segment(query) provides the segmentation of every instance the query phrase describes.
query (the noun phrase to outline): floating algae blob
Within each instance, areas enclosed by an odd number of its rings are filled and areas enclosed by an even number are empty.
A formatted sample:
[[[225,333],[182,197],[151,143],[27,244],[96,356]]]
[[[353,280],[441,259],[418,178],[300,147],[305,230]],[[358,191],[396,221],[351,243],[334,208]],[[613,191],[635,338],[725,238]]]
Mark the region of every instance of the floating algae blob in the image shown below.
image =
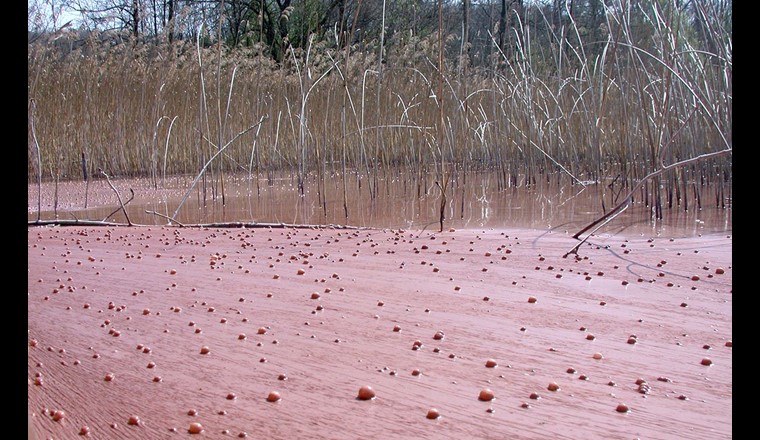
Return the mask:
[[[427,413],[426,417],[429,419],[436,419],[440,417],[440,415],[439,411],[435,408],[430,408]]]
[[[204,430],[202,425],[201,424],[197,422],[192,422],[194,423],[191,423],[188,429],[188,432],[192,434],[198,434],[202,432]]]
[[[482,390],[481,390],[479,394],[478,399],[482,401],[490,401],[494,399],[494,392],[490,389],[486,388]]]
[[[375,398],[376,394],[372,387],[368,385],[363,385],[359,390],[357,398],[360,400],[370,400]]]

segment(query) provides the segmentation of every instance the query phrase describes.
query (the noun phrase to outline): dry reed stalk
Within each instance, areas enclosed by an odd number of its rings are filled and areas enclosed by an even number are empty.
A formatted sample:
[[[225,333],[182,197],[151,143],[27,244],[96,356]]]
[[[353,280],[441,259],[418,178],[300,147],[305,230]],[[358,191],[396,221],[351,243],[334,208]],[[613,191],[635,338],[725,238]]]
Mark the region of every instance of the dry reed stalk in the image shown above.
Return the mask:
[[[37,167],[37,188],[38,192],[37,203],[37,221],[41,220],[41,198],[42,196],[41,192],[42,174],[42,163],[40,150],[36,135],[35,122],[36,104],[36,100],[32,98],[30,101],[31,112],[30,121],[32,137],[36,155]]]

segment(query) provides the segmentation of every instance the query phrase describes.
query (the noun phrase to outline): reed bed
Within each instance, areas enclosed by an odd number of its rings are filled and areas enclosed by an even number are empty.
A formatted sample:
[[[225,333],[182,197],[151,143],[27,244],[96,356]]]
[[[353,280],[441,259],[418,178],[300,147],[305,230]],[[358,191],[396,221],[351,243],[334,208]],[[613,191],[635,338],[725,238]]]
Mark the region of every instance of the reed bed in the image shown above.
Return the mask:
[[[324,185],[331,176],[355,172],[358,190],[374,198],[380,178],[405,178],[421,193],[431,191],[436,180],[445,191],[464,191],[468,172],[488,170],[497,174],[499,188],[535,185],[540,178],[562,185],[603,185],[603,202],[610,208],[649,173],[677,161],[715,154],[653,178],[633,198],[653,208],[655,215],[663,209],[709,204],[724,207],[731,202],[732,160],[732,34],[717,16],[704,16],[711,27],[708,47],[676,11],[654,3],[623,2],[618,8],[609,8],[597,41],[580,45],[585,30],[572,23],[557,29],[535,8],[514,28],[514,50],[498,53],[488,64],[461,69],[466,60],[448,54],[440,72],[437,37],[390,40],[386,57],[380,65],[376,55],[355,47],[341,51],[329,38],[289,52],[282,63],[274,63],[259,45],[231,50],[218,45],[202,46],[199,41],[115,43],[111,34],[65,34],[56,40],[28,46],[28,88],[30,121],[28,159],[28,181],[83,179],[82,157],[92,177],[99,168],[116,177],[149,177],[156,188],[172,175],[197,175],[222,148],[203,176],[203,196],[222,197],[225,175],[244,175],[256,181],[289,171],[302,188],[304,179],[316,179]],[[720,189],[714,200],[702,200],[700,187],[716,184]],[[457,44],[456,34],[444,38],[447,55]],[[34,145],[39,144],[41,167]]]

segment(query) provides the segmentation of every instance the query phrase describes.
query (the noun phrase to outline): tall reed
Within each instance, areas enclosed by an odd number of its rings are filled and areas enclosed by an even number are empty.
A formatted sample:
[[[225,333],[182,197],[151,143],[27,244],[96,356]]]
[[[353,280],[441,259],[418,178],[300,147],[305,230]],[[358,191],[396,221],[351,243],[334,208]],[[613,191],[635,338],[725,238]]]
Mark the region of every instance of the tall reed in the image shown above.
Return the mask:
[[[106,170],[114,177],[137,176],[196,175],[225,144],[226,148],[209,172],[270,178],[278,171],[291,171],[303,189],[303,180],[315,175],[325,184],[330,173],[356,173],[359,192],[364,182],[371,198],[384,174],[401,170],[419,195],[431,191],[430,170],[451,174],[450,191],[463,191],[468,171],[493,170],[499,174],[499,187],[531,186],[541,179],[572,185],[604,184],[606,206],[612,206],[645,176],[668,164],[732,147],[732,35],[708,9],[702,18],[711,24],[711,50],[706,50],[689,26],[682,11],[669,2],[611,2],[598,29],[583,29],[571,19],[557,27],[537,8],[529,8],[516,22],[512,48],[496,53],[491,63],[460,70],[455,56],[438,60],[439,48],[446,50],[462,46],[456,34],[429,38],[389,36],[383,59],[352,46],[341,53],[334,39],[313,40],[306,50],[292,49],[280,65],[273,62],[262,45],[228,51],[220,47],[195,47],[193,42],[113,44],[113,34],[97,33],[83,37],[71,31],[52,44],[35,43],[28,52],[28,96],[36,100],[35,131],[41,150],[41,168],[29,134],[28,181],[36,181],[38,167],[46,180],[80,178],[79,156],[84,151],[92,168]],[[656,216],[672,206],[687,209],[702,203],[700,185],[723,184],[731,197],[731,154],[689,164],[642,186],[634,200],[652,208]],[[583,34],[594,31],[599,40],[583,45]],[[217,103],[215,123],[210,123],[211,103]],[[202,83],[203,78],[215,78],[216,88]],[[440,91],[435,78],[443,79]],[[261,120],[255,131],[248,129]]]

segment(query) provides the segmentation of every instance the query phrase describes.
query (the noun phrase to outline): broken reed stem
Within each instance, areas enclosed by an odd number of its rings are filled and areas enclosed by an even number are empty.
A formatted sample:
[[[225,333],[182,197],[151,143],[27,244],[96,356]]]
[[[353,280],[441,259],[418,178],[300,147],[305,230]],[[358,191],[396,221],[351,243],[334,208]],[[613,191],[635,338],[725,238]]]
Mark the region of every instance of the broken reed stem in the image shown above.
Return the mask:
[[[131,192],[130,198],[122,205],[125,207],[127,205],[134,199],[135,195],[134,190],[130,188],[130,194]],[[112,216],[117,212],[123,208],[118,208],[115,210],[107,216],[104,220],[106,220]]]
[[[564,258],[571,254],[577,254],[578,250],[582,244],[588,240],[596,231],[600,229],[613,220],[632,205],[628,203],[612,215],[607,218],[596,227],[583,239],[578,243],[569,251],[564,254],[563,257]]]
[[[84,209],[87,209],[88,201],[89,177],[88,179],[87,165],[86,156],[84,151],[82,151],[81,156],[82,167],[83,177],[86,185],[85,190],[85,196]]]
[[[202,176],[204,176],[207,168],[214,160],[217,157],[241,136],[258,126],[266,119],[266,116],[262,116],[259,121],[259,122],[251,126],[239,133],[232,139],[215,153],[204,165],[201,170],[192,183],[173,214],[170,220],[175,221],[177,214],[193,190],[195,186]]]
[[[170,221],[170,222],[174,222],[178,224],[178,225],[182,227],[187,227],[184,224],[166,215],[159,213],[155,211],[150,211],[146,210],[145,213],[155,215],[166,219]]]
[[[118,191],[112,183],[108,174],[101,169],[99,173],[105,177],[109,185],[116,194],[118,200],[120,205],[120,208],[123,212],[126,218],[128,225],[132,226],[132,223],[130,219],[124,204]],[[128,204],[134,197],[134,192],[130,187],[131,197],[127,202]],[[119,210],[117,210],[108,215],[103,221],[106,220]]]

